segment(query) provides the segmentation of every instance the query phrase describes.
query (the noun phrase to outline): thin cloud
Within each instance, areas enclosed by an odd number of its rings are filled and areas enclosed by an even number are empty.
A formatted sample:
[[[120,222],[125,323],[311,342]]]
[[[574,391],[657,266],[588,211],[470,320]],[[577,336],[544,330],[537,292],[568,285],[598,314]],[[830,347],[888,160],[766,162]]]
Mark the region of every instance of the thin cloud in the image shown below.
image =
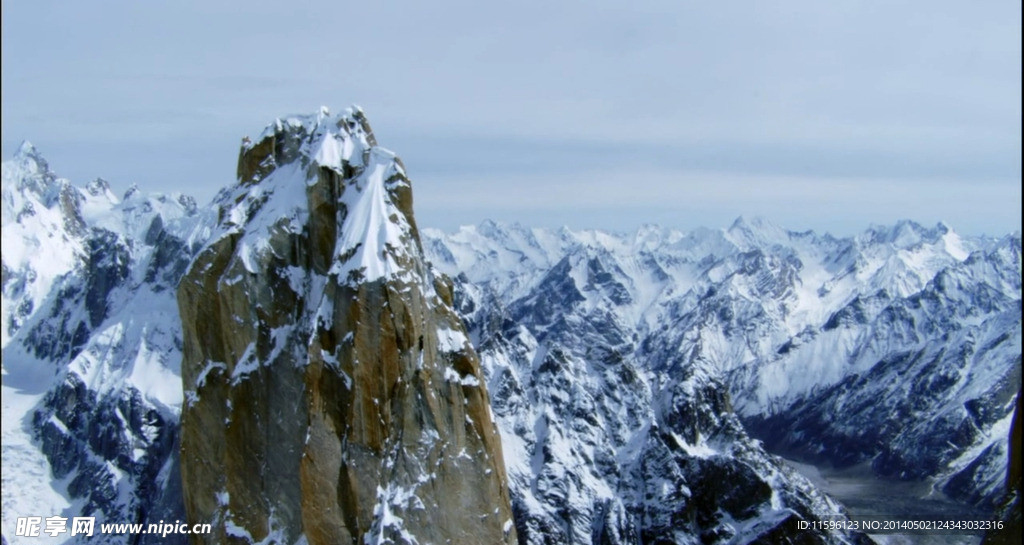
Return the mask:
[[[464,2],[308,2],[294,5],[258,0],[235,4],[190,1],[157,3],[117,0],[103,4],[35,2],[3,4],[3,156],[10,157],[23,138],[35,142],[61,173],[79,182],[97,176],[137,182],[148,190],[182,189],[208,200],[215,188],[233,181],[238,142],[280,115],[359,103],[365,108],[382,144],[403,156],[412,174],[421,173],[417,194],[423,201],[463,200],[461,180],[472,179],[487,187],[509,179],[542,179],[576,189],[602,172],[650,172],[653,179],[629,181],[659,194],[666,183],[661,177],[702,173],[721,178],[815,184],[818,207],[840,205],[843,178],[896,195],[907,203],[868,202],[850,210],[869,222],[899,206],[925,220],[949,217],[946,203],[962,200],[981,179],[1008,188],[1021,183],[1021,4],[1009,2],[930,2],[841,3],[806,0],[781,4],[650,2],[638,7],[614,2],[521,2],[510,6]],[[1009,190],[988,210],[963,215],[962,230],[1017,229],[1020,209],[1002,205],[1020,193]],[[640,222],[665,215],[648,199],[588,219],[593,226]],[[733,200],[706,195],[701,218],[733,217],[750,207],[740,189]],[[540,189],[548,198],[518,209],[524,219],[551,205],[574,210],[582,197],[573,190]],[[804,217],[784,200],[766,198],[775,215]],[[480,194],[477,206],[461,205],[466,223],[487,207],[488,194]],[[807,219],[806,227],[831,228],[835,222],[827,215]]]

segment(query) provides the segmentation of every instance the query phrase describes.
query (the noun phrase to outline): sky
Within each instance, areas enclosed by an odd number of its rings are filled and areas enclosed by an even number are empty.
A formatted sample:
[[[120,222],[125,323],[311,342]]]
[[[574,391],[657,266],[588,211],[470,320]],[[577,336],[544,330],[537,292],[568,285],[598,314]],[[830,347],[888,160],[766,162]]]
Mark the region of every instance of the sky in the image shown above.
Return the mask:
[[[2,154],[6,161],[24,139],[33,142],[58,174],[81,184],[101,176],[122,192],[134,183],[149,191],[190,193],[206,203],[219,188],[234,182],[239,143],[278,117],[358,104],[365,110],[380,144],[400,154],[412,180],[418,223],[448,230],[487,219],[537,226],[631,230],[646,222],[684,229],[728,226],[736,216],[761,216],[793,230],[814,229],[844,236],[906,217],[929,226],[943,220],[961,233],[998,235],[1021,229],[1021,2],[1014,0],[702,2],[461,2],[105,1],[2,2]]]

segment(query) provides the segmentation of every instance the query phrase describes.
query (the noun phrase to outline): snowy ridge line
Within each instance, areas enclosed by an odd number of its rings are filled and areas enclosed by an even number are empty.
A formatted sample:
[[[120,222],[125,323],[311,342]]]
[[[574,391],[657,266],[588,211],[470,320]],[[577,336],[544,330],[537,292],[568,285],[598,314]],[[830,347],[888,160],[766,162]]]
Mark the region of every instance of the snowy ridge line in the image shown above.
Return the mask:
[[[464,273],[470,281],[494,291],[505,301],[520,299],[562,260],[573,273],[572,281],[586,298],[581,304],[598,308],[602,303],[593,280],[606,272],[615,278],[616,314],[643,336],[723,285],[730,297],[760,305],[769,296],[765,310],[779,327],[750,347],[733,343],[714,331],[703,331],[698,340],[714,351],[703,350],[702,362],[726,376],[768,358],[796,367],[772,375],[784,381],[775,383],[769,377],[753,387],[754,398],[741,396],[740,410],[756,412],[786,402],[790,393],[803,394],[836,382],[848,372],[842,359],[819,357],[830,353],[849,354],[858,341],[839,330],[824,331],[820,341],[794,351],[804,343],[802,332],[823,326],[834,314],[859,298],[881,292],[906,297],[922,290],[941,271],[966,263],[972,254],[980,255],[1016,244],[1012,235],[1000,239],[961,237],[942,222],[929,229],[905,220],[890,228],[874,226],[860,235],[845,239],[785,230],[761,219],[739,219],[727,230],[700,229],[689,233],[646,225],[632,235],[591,231],[549,230],[485,222],[477,227],[464,227],[450,235],[431,229],[424,230],[425,246],[434,265],[453,278]],[[975,282],[989,282],[1005,296],[1019,298],[1019,281],[998,272],[990,278],[977,278]],[[820,365],[821,360],[837,362],[808,373],[799,366]],[[799,359],[776,357],[778,350],[799,352]],[[872,365],[870,353],[861,353],[859,366]],[[762,268],[758,275],[746,274],[751,268]],[[768,288],[778,289],[780,293],[764,293]],[[599,265],[607,271],[587,270]]]
[[[487,222],[450,233],[425,229],[425,248],[434,265],[456,279],[474,344],[479,348],[507,451],[515,454],[508,471],[540,519],[549,502],[537,496],[546,471],[538,452],[555,452],[560,469],[585,481],[607,479],[583,461],[601,459],[601,448],[610,448],[621,465],[641,455],[643,438],[655,425],[618,415],[648,411],[653,398],[702,396],[701,376],[729,387],[732,407],[767,445],[840,465],[873,460],[875,472],[895,478],[928,478],[937,492],[986,510],[999,495],[1007,463],[1005,426],[1019,388],[1021,239],[1018,233],[998,238],[962,237],[942,222],[930,228],[905,220],[891,227],[873,226],[855,237],[841,238],[783,229],[763,220],[740,218],[727,229],[688,232],[645,225],[633,234],[543,229]],[[709,433],[697,431],[667,433],[668,443],[694,460],[719,460],[728,441],[708,441]],[[605,439],[591,432],[563,440],[545,430],[577,428],[574,418],[597,413],[597,430],[616,430]],[[654,405],[657,429],[665,429],[665,405]],[[622,393],[641,376],[646,392]],[[551,408],[577,407],[560,418]],[[879,434],[860,441],[857,430]]]
[[[129,520],[145,522],[182,517],[174,498],[178,491],[175,441],[182,398],[180,383],[180,323],[174,294],[178,279],[203,237],[194,230],[204,216],[191,197],[177,193],[145,195],[133,185],[119,199],[102,178],[79,187],[55,175],[35,148],[25,142],[12,160],[3,162],[3,386],[4,412],[2,457],[6,475],[22,474],[22,478],[3,483],[3,534],[11,544],[19,542],[14,529],[19,516],[96,514],[98,525]],[[122,539],[108,536],[107,543]]]
[[[416,227],[408,207],[409,182],[396,155],[378,146],[359,108],[333,115],[324,107],[316,115],[283,117],[243,144],[238,179],[203,210],[185,195],[144,195],[134,186],[119,199],[101,179],[80,188],[56,176],[29,143],[3,167],[3,464],[33,476],[33,487],[4,477],[2,533],[7,537],[22,505],[55,513],[95,512],[106,521],[181,517],[177,448],[181,412],[197,404],[199,388],[223,378],[230,388],[259,378],[271,362],[292,360],[293,371],[317,356],[350,392],[360,378],[338,355],[355,341],[352,332],[322,337],[332,348],[324,351],[319,332],[336,321],[337,294],[373,281],[391,289],[380,307],[416,292],[450,315],[425,336],[446,365],[433,374],[447,391],[470,397],[492,392],[485,414],[500,430],[516,516],[497,522],[507,538],[513,526],[527,543],[621,544],[645,540],[740,542],[785,535],[787,525],[840,512],[841,507],[767,454],[745,430],[738,415],[766,442],[816,441],[814,456],[848,453],[884,474],[931,479],[937,490],[979,506],[997,495],[1006,462],[1006,430],[1020,380],[1020,233],[996,239],[960,236],[944,223],[928,228],[907,220],[847,238],[786,230],[758,218],[739,219],[726,229],[684,232],[647,225],[630,234],[529,228],[488,222],[450,234]],[[193,257],[230,243],[228,271],[216,288],[249,295],[269,276],[279,280],[262,292],[271,301],[288,291],[306,296],[298,334],[283,326],[261,330],[262,342],[239,343],[224,357],[200,359],[191,390],[181,389],[183,342],[176,290],[183,273],[202,275]],[[376,488],[375,523],[361,537],[379,541],[401,535],[422,500],[411,488],[390,485]],[[302,252],[286,244],[325,224],[330,231],[310,270],[281,262]],[[225,489],[217,493],[227,535],[253,539]],[[458,369],[453,362],[478,349],[483,376]],[[268,542],[285,539],[283,512],[270,513]],[[856,534],[822,534],[826,542],[859,543]],[[423,452],[438,445],[436,430],[423,432]],[[413,369],[424,370],[422,335]],[[476,454],[463,449],[456,459],[469,464]],[[855,430],[879,432],[860,443]],[[882,407],[906,425],[880,417]],[[456,279],[451,291],[439,273]],[[433,483],[425,472],[415,487]]]

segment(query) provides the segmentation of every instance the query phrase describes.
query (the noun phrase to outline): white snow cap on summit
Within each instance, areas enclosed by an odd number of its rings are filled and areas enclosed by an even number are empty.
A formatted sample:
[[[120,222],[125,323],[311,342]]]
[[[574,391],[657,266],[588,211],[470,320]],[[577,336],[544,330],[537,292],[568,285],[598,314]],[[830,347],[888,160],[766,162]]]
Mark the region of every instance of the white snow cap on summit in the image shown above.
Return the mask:
[[[339,200],[339,230],[331,272],[343,280],[369,281],[401,273],[396,256],[404,251],[411,228],[405,213],[392,201],[391,191],[407,183],[394,153],[376,145],[358,105],[346,108],[342,114],[332,115],[325,105],[314,114],[289,116],[277,119],[263,130],[257,141],[244,141],[244,150],[251,150],[266,138],[279,138],[289,150],[284,162],[256,183],[243,182],[230,190],[219,200],[228,210],[226,227],[230,230],[244,230],[240,251],[248,270],[255,272],[256,263],[252,258],[268,250],[268,233],[285,225],[293,232],[300,231],[308,218],[307,189],[320,181],[316,166],[329,169],[341,176],[353,176],[346,181]]]

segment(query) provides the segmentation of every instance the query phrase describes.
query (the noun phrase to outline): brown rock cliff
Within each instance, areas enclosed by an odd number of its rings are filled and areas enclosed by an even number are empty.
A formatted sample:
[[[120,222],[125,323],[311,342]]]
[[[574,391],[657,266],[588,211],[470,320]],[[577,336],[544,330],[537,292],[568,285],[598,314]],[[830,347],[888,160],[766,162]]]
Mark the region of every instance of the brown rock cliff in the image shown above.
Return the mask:
[[[516,542],[500,442],[478,360],[453,309],[448,279],[434,274],[424,260],[411,208],[411,189],[400,161],[377,145],[361,111],[333,117],[322,111],[320,115],[276,121],[255,143],[245,142],[239,161],[239,183],[218,195],[219,212],[212,239],[180,282],[178,297],[184,332],[183,380],[186,398],[182,414],[182,472],[187,515],[191,523],[212,522],[214,534],[193,537],[193,543],[294,543],[305,537],[310,544],[418,543],[487,544]]]

